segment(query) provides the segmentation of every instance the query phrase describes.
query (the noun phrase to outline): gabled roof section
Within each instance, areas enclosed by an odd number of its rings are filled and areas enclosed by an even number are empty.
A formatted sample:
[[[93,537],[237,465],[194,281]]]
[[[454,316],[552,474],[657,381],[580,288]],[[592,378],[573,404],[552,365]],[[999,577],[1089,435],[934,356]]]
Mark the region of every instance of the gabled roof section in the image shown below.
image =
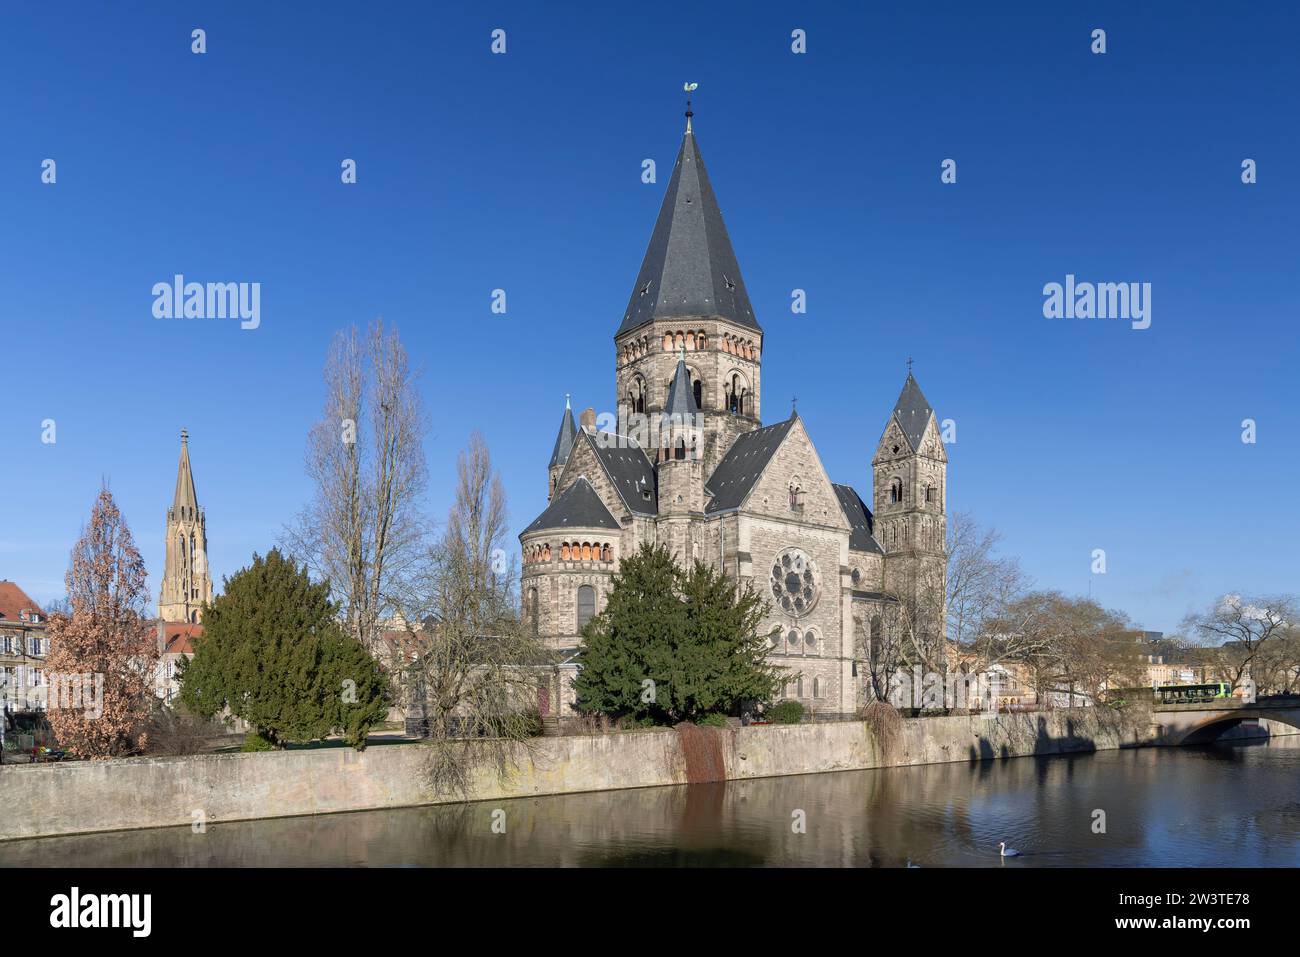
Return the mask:
[[[760,332],[722,216],[694,136],[688,126],[634,289],[617,336],[656,318],[682,316],[717,316]]]
[[[873,531],[873,520],[871,512],[854,488],[848,485],[832,483],[843,512],[851,527],[849,544],[852,551],[883,554],[883,550],[874,538]]]
[[[565,464],[572,450],[577,431],[568,398],[566,396],[566,405],[562,420],[548,468],[553,468]]]
[[[45,614],[38,604],[19,586],[14,582],[6,580],[0,580],[0,620],[15,622],[21,621],[23,611],[28,612],[29,616],[34,614],[44,621]]]
[[[894,413],[913,451],[918,451],[930,418],[933,411],[912,374],[909,370],[908,376],[894,409]]]
[[[555,497],[541,515],[525,529],[523,534],[544,529],[579,528],[595,528],[618,529],[619,524],[606,507],[586,477],[580,477]]]
[[[683,359],[679,359],[675,373],[669,387],[668,394],[664,409],[666,415],[692,416],[699,412],[687,367]]]
[[[181,438],[181,450],[173,506],[178,512],[182,507],[197,511],[197,500],[188,451],[187,432],[182,429]]]
[[[631,512],[641,515],[658,515],[656,472],[649,458],[636,442],[629,437],[606,432],[592,434],[584,431],[582,435],[586,437],[627,509]]]
[[[741,434],[736,440],[705,483],[705,492],[713,496],[705,508],[706,513],[720,512],[740,507],[796,421],[794,416],[771,426]]]

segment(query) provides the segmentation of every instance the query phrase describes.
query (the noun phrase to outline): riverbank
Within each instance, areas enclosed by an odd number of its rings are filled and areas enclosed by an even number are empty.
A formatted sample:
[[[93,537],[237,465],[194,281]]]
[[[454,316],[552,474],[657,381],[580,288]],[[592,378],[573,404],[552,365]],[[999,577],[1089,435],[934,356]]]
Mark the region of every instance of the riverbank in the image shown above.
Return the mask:
[[[994,719],[960,716],[906,720],[883,742],[862,722],[714,729],[656,730],[535,739],[515,752],[515,771],[503,780],[487,765],[473,772],[468,795],[474,801],[852,770],[858,770],[1133,747],[1151,743],[1149,714],[1078,708],[1038,714],[1001,715]],[[339,747],[262,753],[124,759],[0,768],[0,840],[402,807],[458,802],[461,796],[436,789],[431,782],[431,746],[414,742],[370,747],[364,753]],[[464,742],[471,755],[483,746]]]

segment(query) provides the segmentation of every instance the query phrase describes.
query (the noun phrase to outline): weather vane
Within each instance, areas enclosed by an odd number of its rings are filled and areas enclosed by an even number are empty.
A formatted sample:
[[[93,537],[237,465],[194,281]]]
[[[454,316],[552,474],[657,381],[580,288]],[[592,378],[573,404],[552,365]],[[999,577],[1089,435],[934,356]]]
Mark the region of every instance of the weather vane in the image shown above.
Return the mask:
[[[691,130],[691,119],[693,115],[691,107],[691,101],[690,94],[694,92],[698,87],[698,83],[689,81],[684,83],[683,88],[688,95],[687,100],[687,109],[685,115],[687,120],[687,124],[686,128],[689,133]]]

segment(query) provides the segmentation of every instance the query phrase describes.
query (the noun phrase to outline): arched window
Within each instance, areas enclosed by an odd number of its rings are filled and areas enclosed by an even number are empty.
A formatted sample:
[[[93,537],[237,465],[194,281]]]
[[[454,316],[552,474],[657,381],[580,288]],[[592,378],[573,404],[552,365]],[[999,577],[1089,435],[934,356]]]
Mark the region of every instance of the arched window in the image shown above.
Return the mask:
[[[823,687],[821,677],[814,677],[813,682],[813,695],[814,699],[823,698]]]
[[[595,615],[595,589],[590,585],[583,585],[578,588],[576,613],[577,617],[577,627],[580,632]]]
[[[561,560],[566,561],[570,560],[570,550],[569,543],[566,542],[562,544],[561,551]]]
[[[592,551],[590,543],[583,543],[581,551],[581,559],[584,561],[590,561],[592,557]]]
[[[677,460],[684,460],[686,457],[686,443],[684,438],[678,438],[677,442],[674,449],[673,457]]]
[[[694,397],[697,408],[703,408],[703,397],[702,380],[697,378],[693,380],[693,389]]]
[[[801,509],[803,504],[802,496],[803,492],[798,482],[792,482],[789,486],[789,504],[791,509],[796,510]]]
[[[811,654],[812,653],[816,653],[817,639],[815,632],[810,630],[805,635],[805,642]]]
[[[638,375],[633,377],[629,385],[628,400],[630,411],[636,413],[644,413],[646,404],[646,388],[644,379]]]
[[[611,547],[607,543],[603,545],[601,553],[601,560],[607,562],[611,560]]]
[[[903,486],[901,478],[896,477],[891,480],[889,495],[889,501],[892,503],[901,503],[903,500]]]
[[[789,653],[797,653],[799,649],[800,637],[799,631],[792,630],[786,635]]]
[[[798,677],[796,684],[796,695],[799,699],[804,697],[804,688],[803,677]]]
[[[551,551],[549,543],[543,544],[542,555],[543,561],[548,562],[551,560]]]

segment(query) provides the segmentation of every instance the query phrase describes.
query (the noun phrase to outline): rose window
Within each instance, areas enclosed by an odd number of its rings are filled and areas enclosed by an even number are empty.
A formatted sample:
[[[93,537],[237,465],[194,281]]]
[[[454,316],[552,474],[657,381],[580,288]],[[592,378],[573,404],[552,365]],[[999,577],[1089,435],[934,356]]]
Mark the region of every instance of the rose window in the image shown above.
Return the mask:
[[[779,554],[772,567],[771,574],[771,589],[774,599],[787,614],[802,616],[812,609],[817,599],[817,581],[812,561],[799,549],[787,549]]]

